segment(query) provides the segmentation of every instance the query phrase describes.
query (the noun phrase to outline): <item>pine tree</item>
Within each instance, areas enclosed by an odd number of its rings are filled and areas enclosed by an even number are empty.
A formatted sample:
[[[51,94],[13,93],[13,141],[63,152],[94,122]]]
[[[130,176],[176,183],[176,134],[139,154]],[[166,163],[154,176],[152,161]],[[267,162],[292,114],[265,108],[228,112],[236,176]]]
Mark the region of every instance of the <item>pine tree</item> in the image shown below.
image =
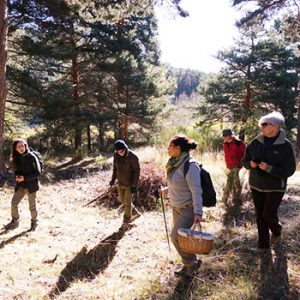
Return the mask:
[[[4,125],[5,107],[7,91],[6,86],[6,71],[7,49],[7,5],[6,0],[0,0],[0,29],[1,27],[0,34],[0,179],[4,177],[5,173],[5,169],[3,149],[3,143]]]
[[[240,8],[247,7],[247,14],[238,22],[238,26],[242,27],[246,27],[250,26],[254,23],[269,24],[273,21],[277,28],[277,34],[283,36],[289,47],[294,50],[294,54],[299,57],[300,20],[299,15],[299,2],[292,0],[288,0],[274,1],[270,0],[262,1],[251,1],[252,6],[248,7],[249,0],[234,0],[232,5]],[[297,127],[297,135],[296,148],[298,156],[300,155],[300,98],[298,95],[297,102],[297,116],[298,120]],[[300,74],[300,69],[297,67],[296,72]],[[299,82],[298,84],[297,90],[299,90]]]
[[[65,132],[75,131],[72,135],[75,141],[75,148],[80,149],[82,142],[82,132],[95,122],[97,126],[109,116],[109,120],[115,120],[115,124],[109,124],[119,136],[117,127],[126,128],[128,122],[147,124],[147,115],[153,117],[157,111],[150,108],[153,97],[157,92],[148,70],[151,66],[157,64],[158,56],[158,48],[155,40],[156,30],[156,24],[151,7],[140,15],[122,18],[115,22],[105,22],[99,14],[104,9],[95,11],[77,1],[77,6],[63,8],[64,14],[60,13],[59,6],[52,2],[51,9],[44,3],[37,5],[38,10],[35,15],[31,15],[32,26],[27,26],[24,20],[24,28],[14,39],[16,52],[24,59],[20,65],[14,64],[10,69],[10,81],[15,94],[19,94],[20,104],[26,104],[34,107],[34,117],[31,122],[41,122],[53,130],[53,126],[63,126]],[[87,8],[99,19],[82,19],[82,12]],[[42,18],[41,11],[51,14],[51,18]],[[35,13],[29,8],[25,15],[30,12]],[[97,112],[93,109],[98,106]]]
[[[294,56],[292,51],[279,41],[258,39],[256,34],[251,34],[249,38],[239,43],[230,50],[219,52],[218,58],[227,64],[218,76],[211,78],[202,86],[201,90],[207,101],[198,110],[208,116],[209,121],[214,121],[227,119],[239,125],[242,129],[246,128],[246,123],[252,116],[256,116],[274,109],[281,110],[287,120],[286,125],[288,129],[295,128],[295,102],[298,94],[297,87],[298,77],[295,69],[300,61]]]

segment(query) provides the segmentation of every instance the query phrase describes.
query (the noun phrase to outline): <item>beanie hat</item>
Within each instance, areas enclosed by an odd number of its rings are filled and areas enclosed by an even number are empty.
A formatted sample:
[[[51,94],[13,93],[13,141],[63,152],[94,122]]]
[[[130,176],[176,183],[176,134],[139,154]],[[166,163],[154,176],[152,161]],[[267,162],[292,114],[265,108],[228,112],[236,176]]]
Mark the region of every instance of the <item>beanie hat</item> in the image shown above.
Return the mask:
[[[122,150],[127,148],[127,146],[123,140],[117,140],[114,145],[115,146],[115,150]]]
[[[233,134],[232,130],[230,129],[224,129],[222,135],[223,133],[223,137],[228,136],[232,136]]]
[[[279,112],[272,112],[260,118],[258,125],[261,126],[261,124],[265,123],[269,123],[273,125],[278,125],[276,126],[282,127],[284,125],[285,119],[281,113]]]

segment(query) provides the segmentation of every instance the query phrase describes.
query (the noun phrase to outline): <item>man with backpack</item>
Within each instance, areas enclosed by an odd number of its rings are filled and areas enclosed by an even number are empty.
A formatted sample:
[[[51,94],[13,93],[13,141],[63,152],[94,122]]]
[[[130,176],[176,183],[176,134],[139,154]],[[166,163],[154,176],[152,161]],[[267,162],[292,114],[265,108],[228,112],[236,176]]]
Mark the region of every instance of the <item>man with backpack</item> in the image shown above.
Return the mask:
[[[239,177],[239,172],[242,167],[242,163],[241,161],[244,155],[246,147],[245,143],[235,137],[231,129],[223,129],[223,140],[224,138],[223,148],[226,166],[228,170],[227,175],[227,180],[223,195],[223,200],[225,204],[228,204],[228,199],[232,191],[233,194],[233,201],[235,204],[240,203],[241,199],[241,185]]]
[[[15,178],[16,182],[15,189],[11,204],[11,212],[12,220],[7,224],[3,226],[7,230],[16,229],[19,225],[19,217],[18,206],[20,202],[26,194],[28,196],[29,206],[30,211],[31,215],[31,226],[29,231],[34,231],[37,226],[37,215],[38,215],[36,207],[36,194],[39,189],[39,177],[43,170],[43,166],[42,159],[39,153],[29,148],[27,142],[24,140],[19,138],[14,141],[12,145],[11,162],[12,168],[15,174]]]

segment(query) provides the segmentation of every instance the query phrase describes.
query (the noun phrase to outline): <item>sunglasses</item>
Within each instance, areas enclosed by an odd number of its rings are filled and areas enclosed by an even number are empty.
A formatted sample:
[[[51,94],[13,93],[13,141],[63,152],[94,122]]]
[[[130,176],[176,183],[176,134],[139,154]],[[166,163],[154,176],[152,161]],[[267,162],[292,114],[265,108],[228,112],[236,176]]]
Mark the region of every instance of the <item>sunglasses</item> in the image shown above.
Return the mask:
[[[260,126],[264,128],[270,125],[274,126],[272,125],[274,124],[268,123],[262,123]]]

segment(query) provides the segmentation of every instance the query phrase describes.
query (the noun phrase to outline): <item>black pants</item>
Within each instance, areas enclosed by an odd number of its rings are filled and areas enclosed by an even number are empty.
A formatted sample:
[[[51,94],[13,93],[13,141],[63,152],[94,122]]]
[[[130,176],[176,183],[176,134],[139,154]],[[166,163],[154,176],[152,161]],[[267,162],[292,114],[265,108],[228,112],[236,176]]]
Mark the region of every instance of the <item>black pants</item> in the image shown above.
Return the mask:
[[[282,227],[280,223],[278,217],[278,209],[282,201],[283,196],[285,192],[260,192],[254,189],[251,189],[253,197],[254,205],[255,205],[256,217],[258,233],[258,248],[270,248],[270,239],[269,230],[275,235],[277,236],[281,234]]]

